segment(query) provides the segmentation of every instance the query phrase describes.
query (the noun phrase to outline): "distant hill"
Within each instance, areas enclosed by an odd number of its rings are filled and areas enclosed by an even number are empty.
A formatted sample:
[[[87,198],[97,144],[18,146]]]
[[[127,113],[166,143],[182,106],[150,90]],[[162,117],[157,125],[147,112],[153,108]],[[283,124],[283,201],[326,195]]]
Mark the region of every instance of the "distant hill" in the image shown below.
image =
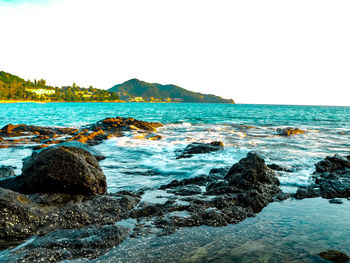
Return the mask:
[[[182,88],[175,85],[163,85],[155,83],[149,83],[136,79],[132,79],[120,84],[116,85],[109,89],[108,91],[116,93],[122,100],[131,101],[140,101],[163,102],[183,102],[206,103],[234,103],[233,99],[225,99],[218,96],[198,93],[186,90]]]

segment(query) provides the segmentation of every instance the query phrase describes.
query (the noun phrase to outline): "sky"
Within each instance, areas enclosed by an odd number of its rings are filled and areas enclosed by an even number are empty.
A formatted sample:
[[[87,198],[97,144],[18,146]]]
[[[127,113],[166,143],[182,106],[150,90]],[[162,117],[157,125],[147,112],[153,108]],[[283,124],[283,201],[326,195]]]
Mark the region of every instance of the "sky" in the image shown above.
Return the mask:
[[[57,86],[77,84],[86,87],[91,86],[106,89],[132,78],[163,84],[174,84],[192,91],[213,94],[233,99],[238,103],[322,105],[337,105],[350,106],[350,0],[329,1],[319,0],[244,0],[98,0],[0,0],[0,69],[30,80],[44,78],[49,85]]]

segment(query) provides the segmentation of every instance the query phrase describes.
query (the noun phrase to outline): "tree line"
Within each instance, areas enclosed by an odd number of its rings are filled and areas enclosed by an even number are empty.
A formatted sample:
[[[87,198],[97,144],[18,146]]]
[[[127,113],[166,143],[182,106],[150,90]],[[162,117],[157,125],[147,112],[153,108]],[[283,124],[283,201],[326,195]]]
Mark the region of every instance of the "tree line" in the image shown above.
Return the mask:
[[[116,101],[120,99],[116,92],[111,92],[95,88],[91,86],[87,88],[77,86],[74,82],[72,86],[55,87],[46,85],[46,81],[44,79],[31,81],[29,80],[25,80],[19,77],[3,71],[0,71],[0,100],[12,100],[35,101],[71,102],[91,102]]]

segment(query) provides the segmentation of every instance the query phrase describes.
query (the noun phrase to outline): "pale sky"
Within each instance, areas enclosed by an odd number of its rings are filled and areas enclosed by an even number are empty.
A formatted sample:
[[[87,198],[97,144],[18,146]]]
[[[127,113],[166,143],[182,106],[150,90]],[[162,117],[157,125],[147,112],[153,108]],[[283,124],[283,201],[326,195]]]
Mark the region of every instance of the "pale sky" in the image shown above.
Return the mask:
[[[90,86],[106,89],[132,78],[164,84],[175,84],[192,91],[215,94],[227,98],[232,98],[238,103],[330,105],[350,106],[350,0],[329,1],[317,0],[239,0],[97,0],[33,0],[0,0],[0,69],[27,79],[44,78],[48,84],[55,86],[70,85],[75,82],[80,86]]]

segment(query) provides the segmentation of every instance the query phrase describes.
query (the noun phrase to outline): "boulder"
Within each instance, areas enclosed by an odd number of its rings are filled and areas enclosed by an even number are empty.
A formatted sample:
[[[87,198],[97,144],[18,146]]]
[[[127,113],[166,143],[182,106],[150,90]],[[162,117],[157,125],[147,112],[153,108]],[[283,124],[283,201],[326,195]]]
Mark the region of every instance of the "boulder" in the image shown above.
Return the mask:
[[[208,143],[199,143],[195,142],[188,145],[185,149],[180,152],[180,155],[177,156],[177,159],[188,158],[192,157],[195,154],[203,154],[217,151],[221,150],[224,146],[223,142],[215,141],[214,142]]]
[[[249,152],[246,158],[241,159],[240,161],[232,166],[225,177],[225,179],[229,181],[229,184],[234,186],[238,188],[245,189],[254,188],[254,186],[261,184],[279,185],[279,181],[274,173],[271,169],[267,167],[264,160],[260,156],[255,153]]]
[[[2,165],[1,167],[0,165],[0,179],[3,178],[11,177],[15,175],[14,170],[11,166],[6,166]]]
[[[332,156],[334,157],[327,157],[319,162],[315,165],[316,169],[313,175],[314,183],[307,187],[302,187],[298,189],[295,196],[297,199],[310,198],[321,196],[321,197],[329,199],[340,198],[346,198],[350,197],[350,156],[344,157],[337,155]]]
[[[306,132],[298,128],[286,127],[288,128],[278,128],[277,131],[278,135],[283,136],[289,136],[299,134],[303,134]]]
[[[84,143],[76,141],[67,141],[65,142],[51,146],[52,147],[60,147],[62,146],[79,148],[88,152],[92,154],[98,161],[103,160],[106,158],[102,153],[95,149],[91,147]],[[35,154],[41,153],[39,152],[43,150],[35,150],[37,151],[33,151],[32,156],[37,155]]]
[[[105,194],[107,188],[105,176],[95,157],[89,152],[79,148],[71,147],[61,146],[57,147],[47,148],[41,151],[37,154],[28,158],[24,159],[22,171],[23,184],[21,192],[28,193],[62,192],[63,193],[88,195],[95,194]]]
[[[342,252],[337,250],[330,250],[323,252],[319,253],[319,256],[327,260],[337,263],[345,263],[349,261],[350,260],[349,256]]]

